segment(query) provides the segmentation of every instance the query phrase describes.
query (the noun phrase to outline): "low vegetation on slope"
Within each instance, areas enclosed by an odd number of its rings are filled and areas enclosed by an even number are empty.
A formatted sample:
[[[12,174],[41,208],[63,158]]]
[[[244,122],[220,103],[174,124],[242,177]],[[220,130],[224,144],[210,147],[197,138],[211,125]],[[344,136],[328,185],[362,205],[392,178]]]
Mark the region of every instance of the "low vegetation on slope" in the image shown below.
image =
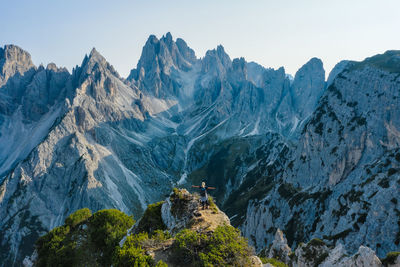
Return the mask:
[[[69,216],[65,221],[64,225],[55,228],[37,240],[36,245],[38,256],[36,266],[110,266],[120,240],[126,235],[126,231],[134,224],[133,218],[118,210],[112,209],[98,211],[92,215],[89,209],[85,208],[77,211]]]
[[[161,266],[261,266],[254,263],[254,251],[248,244],[246,239],[242,237],[239,230],[229,224],[229,220],[223,212],[212,202],[212,208],[205,210],[198,209],[198,196],[190,194],[185,190],[175,189],[168,200],[171,205],[170,209],[173,216],[189,216],[186,225],[181,229],[169,232],[162,218],[162,202],[149,205],[143,216],[132,229],[135,220],[131,217],[118,210],[101,210],[92,215],[89,209],[81,209],[72,214],[65,220],[65,224],[52,230],[37,241],[36,246],[38,256],[35,262],[35,266]],[[192,215],[186,209],[195,207]]]

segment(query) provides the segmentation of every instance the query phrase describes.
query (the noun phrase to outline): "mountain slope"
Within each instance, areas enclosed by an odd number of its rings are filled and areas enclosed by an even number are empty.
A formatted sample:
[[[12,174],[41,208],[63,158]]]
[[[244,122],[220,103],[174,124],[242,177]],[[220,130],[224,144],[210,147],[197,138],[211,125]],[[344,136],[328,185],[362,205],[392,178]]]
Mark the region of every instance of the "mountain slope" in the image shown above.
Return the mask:
[[[203,180],[217,187],[217,202],[256,247],[260,250],[272,242],[276,227],[285,230],[290,246],[315,235],[333,241],[341,239],[350,251],[365,243],[381,255],[398,247],[398,204],[394,199],[398,199],[398,174],[399,124],[398,120],[399,54],[395,50],[360,62],[345,61],[339,64],[325,82],[325,72],[321,60],[313,58],[298,71],[292,80],[283,69],[267,69],[255,63],[246,62],[243,58],[231,59],[222,46],[209,50],[203,58],[198,58],[182,39],[174,40],[169,33],[160,39],[151,35],[144,47],[140,60],[127,79],[121,78],[112,66],[94,49],[71,74],[50,64],[46,68],[33,66],[28,53],[12,45],[0,50],[0,117],[0,142],[0,232],[2,236],[0,254],[7,265],[18,265],[24,257],[32,252],[34,240],[42,233],[62,223],[68,214],[85,206],[94,211],[105,208],[116,208],[130,214],[142,214],[148,204],[163,199],[174,185],[190,186]],[[382,233],[370,232],[382,227],[389,230]],[[367,215],[376,211],[378,216]],[[383,204],[387,211],[379,209]]]
[[[315,237],[322,238],[333,244],[340,240],[352,253],[361,245],[366,245],[377,251],[378,255],[382,257],[388,252],[399,248],[399,208],[397,200],[400,196],[400,167],[399,140],[400,116],[399,111],[400,101],[399,96],[400,74],[397,70],[399,53],[387,52],[359,63],[351,61],[343,71],[338,74],[320,100],[316,110],[304,128],[298,144],[287,161],[280,176],[282,182],[273,186],[269,194],[250,204],[243,228],[244,233],[258,246],[262,247],[273,238],[274,228],[284,228],[290,245]]]
[[[101,210],[93,214],[87,208],[79,210],[67,217],[63,225],[52,230],[37,241],[35,253],[30,257],[25,259],[24,263],[31,266],[111,266],[167,266],[183,266],[211,265],[216,266],[262,266],[261,261],[254,253],[238,230],[231,226],[228,217],[212,202],[211,209],[201,210],[199,203],[199,194],[192,195],[186,189],[180,190],[175,188],[173,193],[164,201],[149,205],[141,219],[133,226],[134,220],[119,210]]]

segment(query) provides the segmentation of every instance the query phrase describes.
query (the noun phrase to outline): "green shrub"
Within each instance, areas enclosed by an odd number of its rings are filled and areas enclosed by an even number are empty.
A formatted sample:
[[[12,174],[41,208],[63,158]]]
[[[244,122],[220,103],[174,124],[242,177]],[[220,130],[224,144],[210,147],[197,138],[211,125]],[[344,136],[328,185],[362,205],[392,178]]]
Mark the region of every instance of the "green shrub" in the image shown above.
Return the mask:
[[[148,246],[153,247],[157,245],[157,244],[170,238],[169,232],[165,231],[158,230],[154,232],[153,237],[149,238],[148,234],[144,232],[128,236],[122,248],[118,248],[113,260],[115,266],[161,266],[159,267],[167,266],[164,262],[160,261],[156,265],[154,261],[151,256],[145,254],[145,248]]]
[[[136,230],[135,228],[135,232],[139,233],[140,232],[147,232],[150,234],[157,230],[165,230],[167,226],[163,223],[161,213],[162,203],[163,205],[164,201],[161,201],[156,203],[148,205],[148,206],[140,221],[139,221]]]
[[[174,258],[178,260],[182,264],[194,266],[248,266],[250,263],[250,255],[253,253],[248,245],[247,240],[240,235],[240,231],[232,226],[225,225],[217,227],[213,233],[209,235],[200,234],[191,230],[185,229],[178,233],[174,245]]]
[[[76,227],[76,226],[82,222],[87,220],[92,215],[91,211],[87,208],[83,208],[83,209],[78,210],[73,213],[66,218],[65,220],[65,224],[70,226],[72,228]]]
[[[175,197],[179,199],[183,199],[183,195],[179,189],[175,187],[174,186],[173,191],[172,197]]]
[[[133,218],[118,210],[114,209],[109,209],[105,210],[101,210],[97,212],[89,219],[90,231],[89,233],[90,239],[98,250],[102,252],[102,256],[100,258],[100,263],[103,265],[111,265],[112,256],[121,239],[126,235],[127,231],[134,223]]]
[[[386,258],[382,260],[382,264],[384,264],[386,266],[390,264],[394,264],[398,256],[400,256],[400,252],[389,252],[388,254],[387,252]]]
[[[58,253],[62,250],[63,254],[67,254],[64,245],[64,241],[70,231],[70,226],[61,226],[55,228],[45,235],[41,237],[37,240],[36,245],[38,253],[38,259],[37,266],[68,266],[63,264],[63,260]]]
[[[153,239],[160,242],[167,240],[173,237],[171,235],[169,232],[170,231],[155,230],[157,231],[154,231],[152,236],[150,237]]]
[[[268,263],[272,265],[272,266],[279,267],[287,267],[289,266],[284,263],[274,258],[268,258],[262,257],[260,258],[263,264],[267,264]]]
[[[199,262],[198,252],[204,244],[202,244],[207,237],[196,232],[188,229],[184,229],[178,233],[175,237],[175,241],[173,247],[174,254],[174,258],[179,262],[186,264]]]
[[[151,256],[147,255],[145,255],[144,251],[141,247],[131,246],[125,246],[125,243],[123,247],[123,248],[117,250],[116,255],[114,258],[114,262],[113,266],[122,267],[136,266],[139,267],[153,266],[153,260]]]
[[[168,267],[168,265],[161,260],[159,261],[158,262],[155,267]]]
[[[325,244],[322,240],[318,238],[313,238],[315,239],[310,240],[308,244],[307,245],[307,246],[311,245],[312,246],[324,246]]]
[[[115,252],[119,242],[123,237],[134,222],[133,218],[117,210],[102,210],[97,212],[92,215],[89,209],[81,209],[68,216],[65,221],[65,225],[55,228],[37,240],[36,247],[38,251],[38,266],[110,266],[112,263],[112,257]],[[88,223],[86,229],[75,227],[84,222]]]
[[[247,244],[247,240],[241,236],[239,230],[231,226],[218,226],[211,237],[211,239],[207,249],[209,257],[212,264],[221,265],[231,264],[234,265],[234,263],[242,259],[246,259],[251,253],[251,251]]]

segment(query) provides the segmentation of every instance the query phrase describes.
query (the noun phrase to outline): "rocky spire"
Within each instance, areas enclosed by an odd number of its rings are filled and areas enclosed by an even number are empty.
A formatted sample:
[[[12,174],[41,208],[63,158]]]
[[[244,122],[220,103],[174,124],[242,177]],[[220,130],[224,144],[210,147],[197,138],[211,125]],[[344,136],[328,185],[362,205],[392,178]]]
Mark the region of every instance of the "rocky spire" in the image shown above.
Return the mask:
[[[286,237],[284,236],[283,232],[279,229],[278,228],[275,234],[275,238],[273,242],[271,247],[265,253],[268,258],[274,258],[278,259],[283,262],[288,263],[290,262],[290,258],[289,256],[292,252],[290,247],[288,246]]]
[[[232,74],[239,80],[247,80],[247,65],[245,60],[242,56],[241,58],[235,58],[232,62]]]
[[[220,45],[215,49],[207,51],[205,56],[202,61],[202,73],[207,73],[210,75],[225,75],[227,70],[228,69],[232,66],[232,62],[230,58],[226,52],[225,53],[224,46]]]
[[[83,91],[99,100],[109,96],[113,96],[115,92],[116,85],[115,85],[118,80],[120,80],[120,76],[111,64],[93,47],[89,55],[85,55],[85,56],[80,67],[75,68],[73,71],[73,78],[74,86],[78,88],[84,88]]]
[[[151,34],[142,50],[142,54],[136,68],[132,70],[127,80],[136,83],[140,89],[146,91],[155,96],[159,97],[178,96],[177,88],[180,86],[174,80],[170,78],[171,74],[175,71],[189,71],[197,60],[194,51],[188,47],[186,43],[181,39],[178,39],[176,43],[169,32],[159,40],[156,36],[152,35]]]
[[[292,98],[294,102],[295,109],[300,113],[300,117],[305,117],[309,115],[314,110],[316,105],[319,98],[322,94],[325,88],[325,73],[322,61],[317,58],[312,58],[298,70],[296,74],[293,82],[292,91]]]

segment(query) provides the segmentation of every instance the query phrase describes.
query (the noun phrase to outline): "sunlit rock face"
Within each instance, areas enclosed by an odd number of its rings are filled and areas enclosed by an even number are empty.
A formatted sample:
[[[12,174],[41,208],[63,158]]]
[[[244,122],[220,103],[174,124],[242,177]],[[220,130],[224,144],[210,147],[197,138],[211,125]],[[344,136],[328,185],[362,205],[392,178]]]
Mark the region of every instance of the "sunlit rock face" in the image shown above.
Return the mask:
[[[398,198],[399,130],[399,89],[398,53],[393,51],[361,63],[350,62],[340,63],[329,76],[327,84],[322,62],[314,57],[302,67],[292,80],[283,68],[268,69],[242,58],[231,59],[222,46],[207,52],[203,58],[197,58],[193,50],[181,39],[174,40],[169,33],[160,39],[151,35],[144,46],[140,60],[127,79],[122,78],[100,53],[93,49],[71,73],[52,64],[37,67],[30,61],[30,54],[15,46],[0,48],[0,232],[2,236],[0,254],[6,265],[18,265],[24,257],[32,252],[35,239],[46,231],[61,224],[66,216],[79,208],[88,207],[94,211],[104,208],[118,208],[139,218],[147,204],[164,199],[173,186],[188,187],[203,180],[218,188],[213,192],[217,202],[256,247],[260,249],[272,243],[276,228],[283,229],[290,246],[314,236],[330,238],[331,242],[341,240],[348,250],[357,250],[361,243],[375,249],[379,255],[398,248],[398,203],[392,199]]]

